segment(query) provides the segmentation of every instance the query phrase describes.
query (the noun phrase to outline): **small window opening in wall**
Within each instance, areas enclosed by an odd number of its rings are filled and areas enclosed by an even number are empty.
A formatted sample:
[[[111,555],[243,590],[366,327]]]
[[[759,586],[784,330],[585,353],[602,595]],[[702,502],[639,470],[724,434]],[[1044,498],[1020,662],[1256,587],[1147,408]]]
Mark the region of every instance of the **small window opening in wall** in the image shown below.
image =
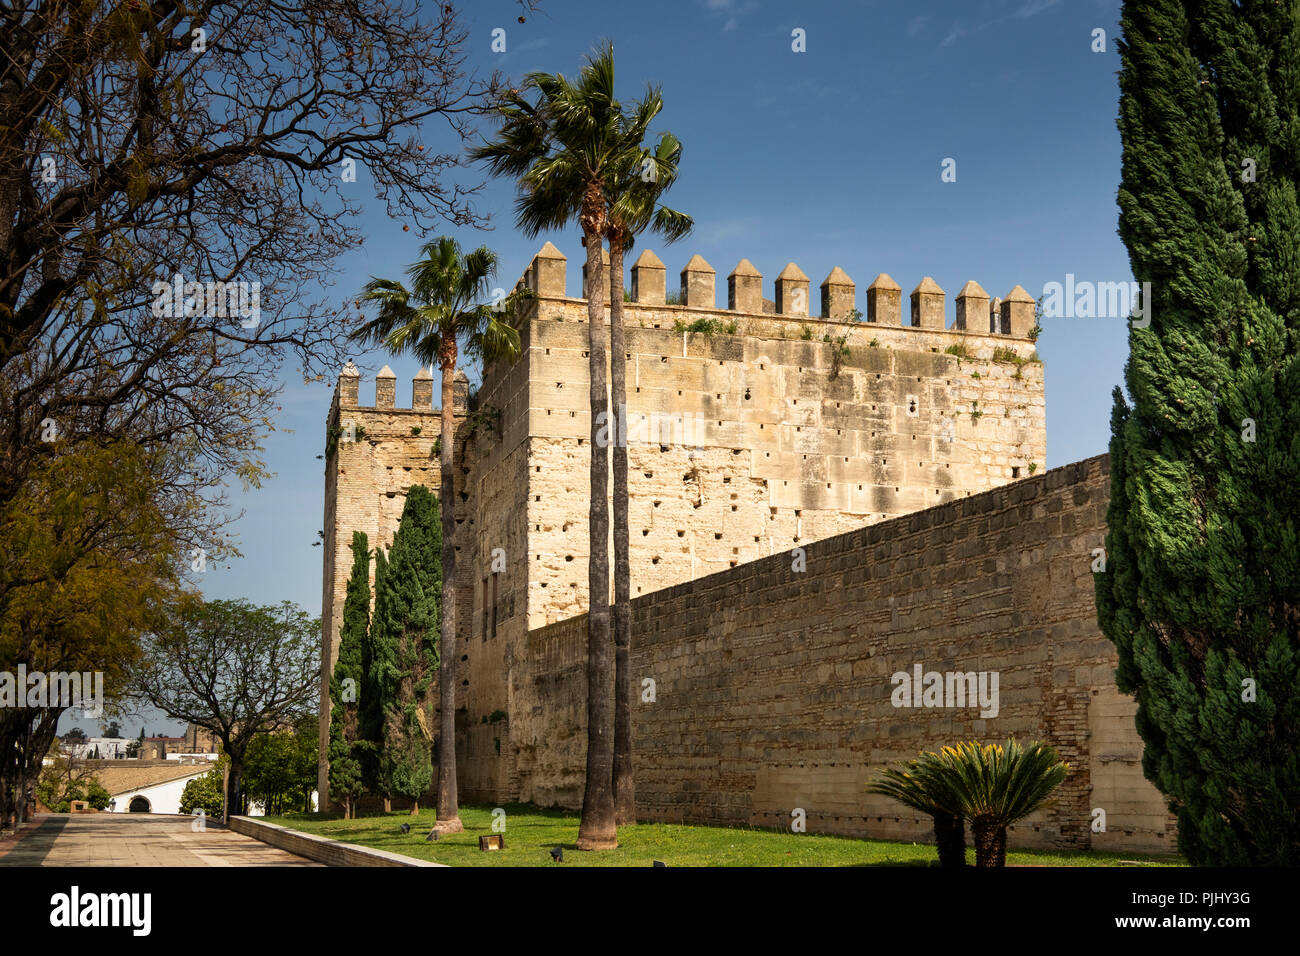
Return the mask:
[[[760,370],[765,370],[765,364],[761,363],[760,364],[759,366]]]
[[[545,354],[549,355],[550,351],[549,347],[545,349]]]
[[[716,399],[720,400],[722,396],[721,395],[720,393],[716,393],[715,395]]]
[[[738,562],[732,559],[729,563],[729,567],[733,568],[737,566]]]
[[[566,562],[570,562],[573,560],[573,556],[568,554],[565,558]]]
[[[660,453],[664,453],[668,451],[668,446],[662,443],[659,447]]]
[[[547,408],[546,413],[548,416],[552,414],[552,410]]]
[[[645,472],[643,473],[645,478],[652,478],[653,476],[653,472]]]
[[[661,356],[661,363],[667,363],[669,357],[665,356]]]
[[[647,529],[643,529],[643,536],[648,536],[649,532],[649,530]]]
[[[795,517],[800,517],[801,515],[801,509],[796,509],[794,512]]]
[[[583,358],[588,357],[589,353],[588,350],[583,350],[582,354]]]
[[[737,511],[738,506],[733,504],[730,509],[734,512]]]
[[[575,417],[575,412],[573,411],[569,411],[570,417]]]
[[[662,504],[660,500],[654,500],[653,503],[653,507],[658,507]]]
[[[858,490],[861,491],[863,486],[862,485],[858,485]]]
[[[1020,478],[1020,466],[1012,466],[1012,478]]]
[[[660,556],[655,555],[652,559],[652,564],[656,565],[661,561]]]
[[[638,394],[641,390],[641,388],[640,387],[636,387],[636,391]]]
[[[541,471],[541,467],[542,466],[539,465],[535,466],[535,472],[539,472]]]
[[[722,533],[720,532],[715,532],[714,536],[716,540],[720,540],[722,537]]]
[[[720,360],[719,363],[719,365],[724,365],[725,363],[725,361],[724,360]]]
[[[536,494],[535,498],[535,502],[540,502],[541,498],[541,496]]]
[[[563,387],[563,382],[557,382],[556,384],[556,388],[561,390],[564,386]]]
[[[731,481],[731,477],[729,476],[724,476],[723,481],[724,484],[729,484]]]
[[[677,536],[680,537],[684,537],[685,532],[684,529],[678,529],[677,532]]]
[[[682,391],[680,390],[679,389],[677,393],[679,396],[682,395]]]
[[[749,388],[746,388],[744,396],[744,400],[751,400],[751,393]]]

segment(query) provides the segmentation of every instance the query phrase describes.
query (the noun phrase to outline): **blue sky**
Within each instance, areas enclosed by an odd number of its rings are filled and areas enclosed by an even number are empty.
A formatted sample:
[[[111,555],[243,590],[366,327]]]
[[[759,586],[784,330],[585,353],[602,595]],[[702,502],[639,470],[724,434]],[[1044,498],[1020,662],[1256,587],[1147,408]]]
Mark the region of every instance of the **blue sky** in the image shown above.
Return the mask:
[[[668,266],[670,282],[694,252],[703,255],[719,273],[719,300],[725,302],[725,277],[740,258],[749,258],[764,275],[764,294],[771,299],[773,278],[788,261],[795,261],[817,286],[834,265],[844,268],[857,283],[861,309],[867,284],[880,272],[890,273],[907,293],[927,274],[948,292],[949,323],[955,294],[969,278],[1002,297],[1018,282],[1037,297],[1052,280],[1128,281],[1128,256],[1116,233],[1120,143],[1116,127],[1119,0],[954,0],[950,2],[773,2],[769,0],[685,0],[655,4],[546,0],[519,25],[519,6],[510,0],[480,0],[467,6],[470,66],[518,78],[532,70],[573,74],[599,39],[613,40],[621,97],[636,98],[648,81],[662,84],[665,108],[654,131],[670,129],[684,142],[681,175],[667,201],[696,219],[695,233],[671,247],[647,240]],[[266,461],[277,476],[256,491],[231,488],[242,558],[209,566],[200,583],[209,597],[244,597],[261,604],[292,600],[314,615],[321,610],[321,549],[312,545],[322,524],[324,422],[334,383],[305,385],[290,372],[284,382],[283,417],[266,442]],[[1116,318],[1048,318],[1038,345],[1046,370],[1049,468],[1105,451],[1112,389],[1121,379],[1126,349],[1125,322]],[[577,229],[528,241],[512,228],[510,183],[488,182],[476,204],[493,218],[491,230],[445,229],[465,246],[490,245],[505,263],[498,285],[509,288],[548,237],[569,259],[569,293],[578,294],[581,249]],[[340,261],[335,285],[319,293],[331,301],[350,300],[370,275],[398,276],[426,238],[389,219],[377,201],[366,208],[364,248]],[[388,360],[399,378],[398,404],[408,404],[415,363],[376,354],[355,356],[367,379]],[[452,146],[442,129],[429,128],[426,139],[435,150]],[[494,28],[506,30],[506,52],[491,51]],[[941,164],[956,160],[956,182],[941,182]],[[805,31],[807,52],[792,51],[792,30]],[[1092,52],[1097,28],[1105,30],[1106,52]],[[463,182],[482,180],[477,169],[465,169]],[[354,188],[371,191],[364,169]]]

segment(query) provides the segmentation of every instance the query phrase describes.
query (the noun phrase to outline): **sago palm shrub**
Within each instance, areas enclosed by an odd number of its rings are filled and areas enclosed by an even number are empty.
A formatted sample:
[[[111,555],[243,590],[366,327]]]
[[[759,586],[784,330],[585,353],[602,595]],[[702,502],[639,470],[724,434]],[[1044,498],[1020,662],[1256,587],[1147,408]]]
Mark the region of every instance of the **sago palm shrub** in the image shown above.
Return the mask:
[[[955,810],[958,803],[943,774],[939,755],[925,751],[916,759],[908,761],[900,768],[887,768],[881,773],[881,778],[867,787],[868,792],[889,797],[932,817],[937,849],[940,865],[946,867],[965,867],[965,823],[963,815]]]
[[[1004,745],[982,745],[972,741],[945,748],[940,752],[936,775],[946,784],[956,801],[956,806],[970,823],[976,854],[976,867],[1005,867],[1007,828],[1040,807],[1067,776],[1068,766],[1051,746],[1036,741],[1024,746],[1011,739]]]

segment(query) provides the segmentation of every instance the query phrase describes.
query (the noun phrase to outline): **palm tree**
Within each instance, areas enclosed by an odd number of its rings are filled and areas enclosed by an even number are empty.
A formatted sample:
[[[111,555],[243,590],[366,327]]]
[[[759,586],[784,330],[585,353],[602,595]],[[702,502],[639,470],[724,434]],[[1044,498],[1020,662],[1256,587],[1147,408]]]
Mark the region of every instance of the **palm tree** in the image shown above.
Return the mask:
[[[981,745],[975,742],[962,743],[955,747],[945,747],[938,756],[940,765],[935,771],[950,790],[957,807],[970,823],[975,846],[977,867],[1005,867],[1007,827],[1040,807],[1067,775],[1068,767],[1053,748],[1039,742],[1033,742],[1023,747],[1011,739],[1005,745]]]
[[[611,395],[618,431],[613,450],[614,598],[613,617],[613,640],[615,651],[615,680],[613,782],[616,820],[619,825],[635,823],[635,799],[632,755],[630,650],[631,646],[628,458],[626,443],[626,355],[624,341],[624,254],[631,249],[637,234],[649,228],[670,243],[687,235],[693,226],[691,217],[658,204],[659,197],[676,181],[682,145],[671,133],[662,133],[654,150],[626,151],[627,167],[613,171],[606,185],[607,225],[612,280],[610,314],[611,336]],[[663,104],[660,88],[652,87],[623,120],[626,142],[640,144],[652,119],[661,111]]]
[[[907,806],[932,816],[940,866],[945,867],[965,867],[965,830],[964,819],[956,799],[942,772],[943,766],[938,755],[930,752],[923,752],[917,759],[906,762],[901,768],[888,768],[882,771],[881,779],[867,786],[867,791],[893,798]]]
[[[603,303],[607,285],[601,254],[608,223],[605,186],[610,177],[629,166],[629,153],[641,151],[641,138],[629,142],[620,105],[614,96],[614,67],[612,45],[606,43],[588,60],[574,83],[560,74],[530,73],[522,91],[509,93],[499,111],[504,120],[495,140],[470,151],[471,159],[485,161],[493,174],[517,177],[516,223],[525,234],[534,238],[544,231],[561,229],[576,218],[586,250],[588,284],[590,447],[588,645],[588,738],[585,792],[577,847],[584,850],[611,849],[618,845],[613,796],[613,735],[610,690],[612,681],[609,586],[609,441],[609,401],[607,393]],[[528,102],[525,93],[537,92],[536,102]]]
[[[513,320],[522,293],[517,291],[498,304],[485,304],[492,276],[498,271],[498,256],[485,246],[464,255],[455,239],[442,236],[422,246],[422,259],[407,269],[413,285],[409,290],[397,280],[372,278],[363,289],[362,301],[378,304],[378,315],[355,331],[351,338],[385,347],[394,354],[409,352],[425,365],[438,364],[441,374],[440,495],[442,534],[442,585],[439,688],[440,696],[437,827],[443,833],[463,830],[458,811],[455,739],[456,650],[455,565],[454,422],[453,392],[459,352],[487,361],[512,360],[520,353],[520,337]]]

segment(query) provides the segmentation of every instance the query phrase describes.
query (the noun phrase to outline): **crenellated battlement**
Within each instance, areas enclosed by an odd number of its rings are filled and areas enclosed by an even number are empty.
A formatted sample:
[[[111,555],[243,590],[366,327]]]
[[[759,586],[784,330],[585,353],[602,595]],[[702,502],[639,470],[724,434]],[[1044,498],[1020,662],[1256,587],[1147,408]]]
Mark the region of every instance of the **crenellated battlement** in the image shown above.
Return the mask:
[[[409,406],[397,405],[396,375],[387,364],[376,374],[374,381],[374,402],[370,405],[360,404],[360,372],[354,363],[349,361],[340,372],[335,391],[331,413],[336,413],[340,408],[373,411],[406,411],[433,415],[441,410],[433,405],[435,379],[429,368],[422,368],[413,378],[411,384],[411,402]],[[454,377],[453,392],[453,409],[455,415],[462,416],[469,411],[469,381],[463,370],[457,370]]]
[[[820,284],[820,311],[813,316],[809,277],[792,261],[774,279],[774,300],[765,299],[762,294],[763,274],[747,259],[742,258],[727,278],[727,308],[716,305],[716,270],[699,254],[692,255],[680,272],[680,291],[675,302],[668,302],[665,264],[648,248],[633,262],[625,288],[631,292],[630,309],[667,309],[704,310],[758,319],[809,319],[856,324],[855,315],[867,326],[929,330],[1027,341],[1035,324],[1035,300],[1018,284],[1003,298],[992,297],[974,280],[968,281],[955,298],[956,312],[952,326],[946,326],[946,292],[929,276],[923,277],[910,294],[910,313],[904,322],[901,287],[887,273],[880,273],[866,289],[866,309],[858,312],[855,281],[839,266],[834,266]],[[547,300],[586,302],[587,270],[583,264],[583,298],[567,297],[567,258],[548,241],[532,260],[515,287],[534,292],[536,314],[544,317]],[[608,269],[609,255],[602,248],[602,258]],[[759,330],[750,322],[749,333],[756,334]]]

